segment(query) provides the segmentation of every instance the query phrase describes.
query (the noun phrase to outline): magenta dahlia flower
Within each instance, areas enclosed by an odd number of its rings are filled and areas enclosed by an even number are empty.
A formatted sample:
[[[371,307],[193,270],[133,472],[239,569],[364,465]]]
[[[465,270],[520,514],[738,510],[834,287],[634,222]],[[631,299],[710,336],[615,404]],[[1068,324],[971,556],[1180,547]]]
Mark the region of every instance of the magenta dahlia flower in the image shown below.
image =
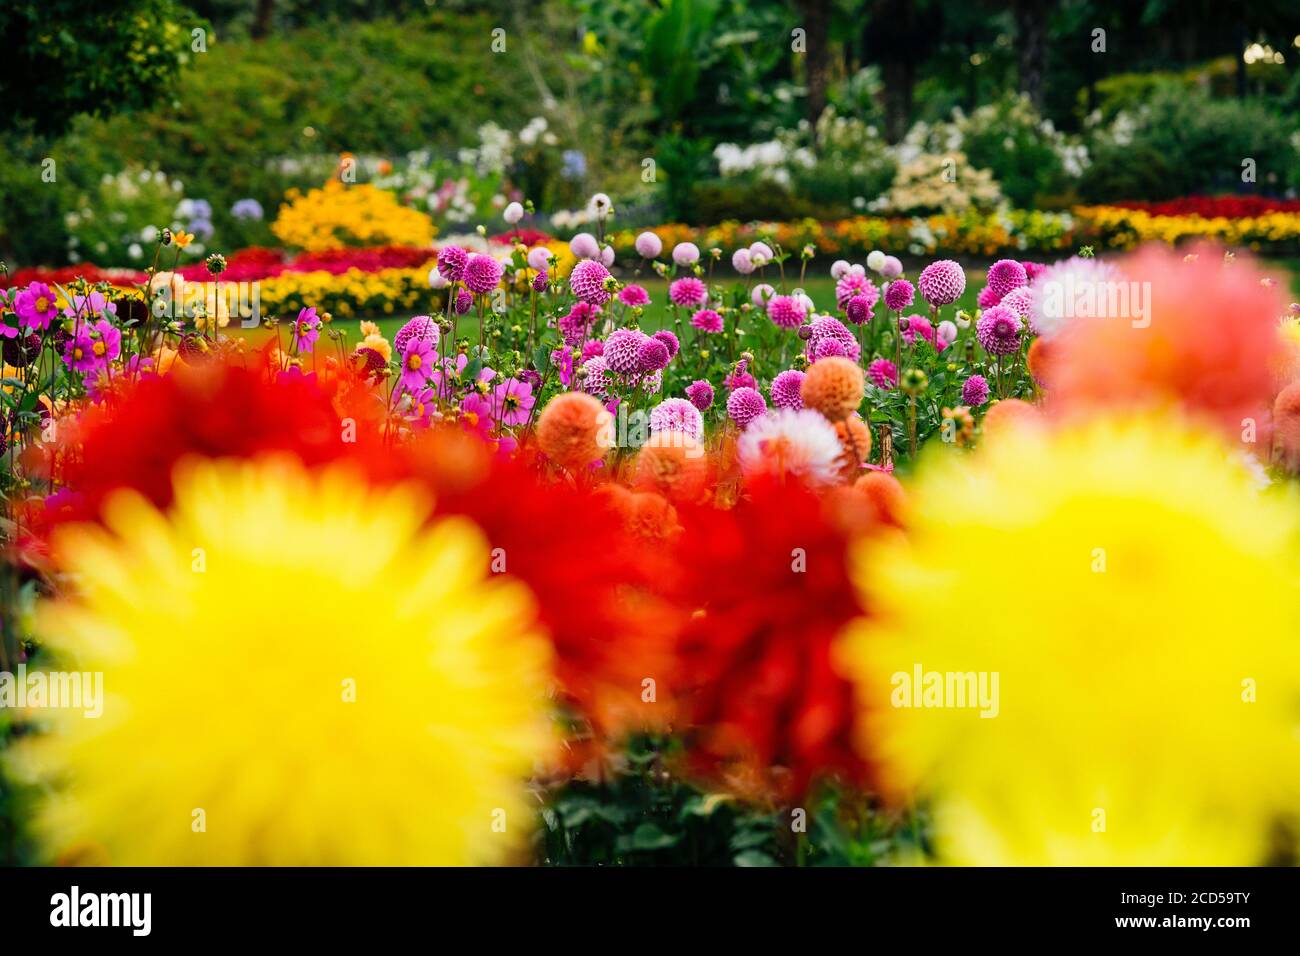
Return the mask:
[[[494,415],[501,426],[509,427],[527,423],[536,400],[530,383],[514,378],[507,378],[497,385],[492,394]]]
[[[583,302],[599,306],[604,304],[610,297],[610,293],[605,286],[606,281],[610,276],[608,269],[600,262],[594,259],[584,259],[575,265],[569,277],[569,286],[576,298]]]
[[[402,356],[401,371],[399,383],[406,391],[415,392],[420,390],[435,372],[437,357],[430,342],[420,338],[412,338],[407,344]]]
[[[843,355],[855,361],[860,357],[860,347],[853,333],[835,318],[828,316],[821,316],[816,318],[807,326],[808,334],[806,353],[813,360],[834,355]],[[839,347],[824,347],[826,342],[836,342]]]
[[[693,406],[703,412],[712,406],[714,398],[714,388],[707,380],[696,380],[686,387],[685,394]]]
[[[448,281],[455,282],[462,279],[469,255],[465,249],[457,246],[446,246],[438,253],[437,265],[440,272]]]
[[[628,284],[619,291],[618,298],[623,305],[629,307],[643,307],[650,304],[650,298],[646,290],[638,284]]]
[[[935,307],[949,305],[957,301],[965,291],[966,281],[965,273],[959,263],[948,259],[932,262],[923,269],[918,279],[918,288],[926,302]]]
[[[650,338],[638,329],[615,329],[606,339],[603,354],[604,361],[609,369],[620,374],[633,374],[638,371],[640,348]]]
[[[753,421],[765,414],[767,409],[766,402],[762,395],[753,387],[746,386],[735,389],[728,397],[726,405],[729,416],[742,430]]]
[[[1028,281],[1027,273],[1023,265],[1018,261],[1010,259],[1001,259],[990,266],[987,273],[987,288],[992,289],[999,303],[1011,290],[1027,285]]]
[[[713,309],[701,309],[694,313],[690,320],[690,325],[701,332],[715,334],[723,331],[724,324],[721,315]]]
[[[962,402],[972,407],[982,406],[989,398],[989,384],[983,375],[975,374],[967,378],[962,386]]]
[[[777,326],[781,328],[795,328],[802,324],[807,315],[806,305],[798,298],[788,295],[775,295],[767,302],[767,313],[770,320]]]
[[[880,294],[879,289],[871,279],[863,272],[857,271],[857,267],[844,274],[836,283],[836,301],[839,308],[844,309],[848,301],[856,295],[865,296],[871,309],[879,300]]]
[[[473,296],[467,288],[462,288],[457,291],[456,298],[454,304],[454,310],[455,314],[460,315],[466,314],[473,305]]]
[[[704,306],[707,301],[708,295],[707,287],[703,281],[694,277],[684,277],[673,282],[669,289],[669,297],[673,304],[682,308],[699,308]]]
[[[640,345],[637,355],[637,373],[648,374],[661,370],[666,367],[670,360],[669,350],[665,343],[654,338],[646,338]]]
[[[485,295],[491,293],[500,284],[504,271],[503,265],[491,256],[477,253],[469,256],[465,266],[462,280],[471,293]]]
[[[411,318],[401,327],[394,337],[393,346],[397,353],[404,353],[407,345],[412,338],[419,338],[428,340],[430,344],[436,347],[440,337],[440,332],[435,321],[429,315],[420,315]]]
[[[676,357],[680,347],[680,343],[676,335],[670,330],[665,329],[653,333],[651,337],[656,340],[661,342],[667,347],[670,359]]]
[[[94,371],[97,365],[97,361],[94,352],[94,343],[88,330],[84,330],[70,337],[65,345],[62,358],[71,369],[85,374]]]
[[[883,358],[872,361],[867,368],[867,374],[872,383],[879,388],[886,390],[894,388],[898,382],[898,370],[896,364]]]
[[[902,278],[889,283],[884,294],[886,306],[893,311],[901,311],[912,306],[914,301],[915,289],[912,283]]]
[[[856,294],[849,299],[844,308],[846,318],[856,325],[861,325],[872,320],[874,316],[872,304],[868,296]]]
[[[976,326],[977,339],[986,352],[992,355],[1010,354],[1016,352],[1020,345],[1021,321],[1011,309],[999,305],[989,309],[982,314]]]
[[[688,435],[697,441],[703,437],[704,424],[701,412],[691,401],[679,398],[668,398],[658,404],[649,413],[649,429],[652,434],[665,431],[679,432]]]
[[[793,369],[789,369],[778,374],[772,381],[770,390],[773,406],[780,408],[799,409],[803,407],[801,387],[806,373]]]

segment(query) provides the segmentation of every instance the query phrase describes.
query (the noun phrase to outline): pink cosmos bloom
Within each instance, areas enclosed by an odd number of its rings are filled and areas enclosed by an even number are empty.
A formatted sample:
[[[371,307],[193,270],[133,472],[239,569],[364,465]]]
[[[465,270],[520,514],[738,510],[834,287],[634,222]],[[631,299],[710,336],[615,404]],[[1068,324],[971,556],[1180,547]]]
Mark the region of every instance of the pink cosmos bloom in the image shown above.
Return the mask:
[[[92,350],[97,368],[104,368],[121,354],[121,332],[106,320],[101,319],[93,325],[91,331],[93,343]]]
[[[413,393],[420,391],[430,379],[435,370],[436,355],[431,344],[426,339],[414,338],[408,342],[402,359],[399,383],[404,390]]]
[[[524,424],[528,421],[535,402],[531,384],[514,378],[509,378],[498,384],[492,394],[493,404],[499,424],[504,427],[509,427]]]
[[[45,330],[58,313],[55,296],[47,284],[35,280],[25,289],[18,292],[13,303],[14,310],[21,319],[21,324],[31,329],[38,330]]]
[[[301,309],[294,325],[294,346],[298,352],[304,353],[313,351],[314,343],[320,338],[318,330],[320,322],[314,307]]]
[[[94,343],[87,330],[83,330],[68,341],[64,348],[63,357],[64,362],[72,369],[84,374],[92,372],[96,367],[97,362],[94,352]]]

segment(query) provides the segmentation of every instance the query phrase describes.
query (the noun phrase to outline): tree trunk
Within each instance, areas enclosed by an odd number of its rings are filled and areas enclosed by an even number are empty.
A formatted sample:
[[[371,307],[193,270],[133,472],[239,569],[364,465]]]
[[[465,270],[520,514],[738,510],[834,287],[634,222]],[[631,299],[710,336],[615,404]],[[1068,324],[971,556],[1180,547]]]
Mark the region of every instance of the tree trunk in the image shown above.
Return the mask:
[[[274,0],[257,0],[257,4],[253,23],[251,29],[251,36],[255,39],[261,39],[269,35],[274,4]]]
[[[815,124],[825,108],[829,68],[828,29],[831,12],[831,0],[801,0],[800,5],[806,37],[806,50],[804,58],[807,90],[807,110],[810,123]]]
[[[899,142],[910,126],[917,62],[921,50],[940,29],[940,10],[931,11],[924,30],[919,25],[913,0],[875,0],[863,29],[864,62],[880,63],[884,92],[886,138],[893,143]]]
[[[1035,109],[1041,112],[1043,105],[1047,28],[1049,15],[1054,4],[1043,0],[1017,0],[1015,14],[1018,26],[1019,72],[1020,90],[1028,96]]]

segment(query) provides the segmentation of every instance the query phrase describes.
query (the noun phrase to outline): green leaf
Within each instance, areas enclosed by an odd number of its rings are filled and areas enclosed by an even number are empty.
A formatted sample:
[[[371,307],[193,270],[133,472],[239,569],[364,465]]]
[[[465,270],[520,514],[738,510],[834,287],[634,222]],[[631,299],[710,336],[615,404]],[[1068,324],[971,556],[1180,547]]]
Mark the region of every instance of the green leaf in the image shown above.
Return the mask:
[[[757,850],[747,850],[736,855],[733,861],[738,867],[774,867],[778,864],[770,855]]]
[[[674,846],[681,840],[683,834],[666,833],[653,823],[641,823],[631,835],[626,835],[619,838],[618,843],[619,850],[625,850],[641,851],[662,849]]]

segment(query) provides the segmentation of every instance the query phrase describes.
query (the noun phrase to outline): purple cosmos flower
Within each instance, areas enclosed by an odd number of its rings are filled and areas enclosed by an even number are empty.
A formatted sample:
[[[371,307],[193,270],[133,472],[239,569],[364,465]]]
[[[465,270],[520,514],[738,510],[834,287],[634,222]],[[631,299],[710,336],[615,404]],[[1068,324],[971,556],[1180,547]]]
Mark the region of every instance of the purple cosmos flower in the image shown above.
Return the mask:
[[[300,310],[294,325],[294,347],[301,353],[312,352],[315,343],[319,338],[319,330],[320,321],[313,306]]]

